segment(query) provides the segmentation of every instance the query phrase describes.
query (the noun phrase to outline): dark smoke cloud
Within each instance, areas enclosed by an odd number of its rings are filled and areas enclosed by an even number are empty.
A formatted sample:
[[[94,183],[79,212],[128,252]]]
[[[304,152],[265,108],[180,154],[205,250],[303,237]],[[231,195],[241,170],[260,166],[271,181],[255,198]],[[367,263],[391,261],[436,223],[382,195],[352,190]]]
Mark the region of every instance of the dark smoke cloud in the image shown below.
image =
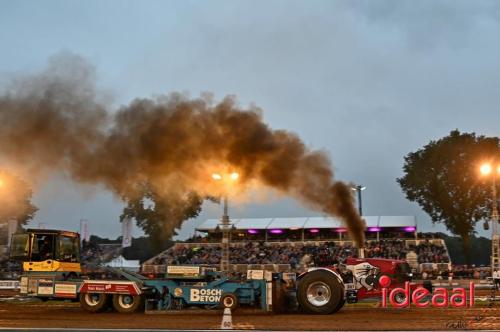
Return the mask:
[[[347,184],[335,180],[329,158],[322,152],[308,149],[297,135],[283,130],[273,130],[263,122],[260,109],[256,107],[240,108],[233,96],[215,104],[210,97],[191,98],[177,93],[150,99],[137,99],[113,112],[108,112],[96,94],[94,69],[79,57],[71,54],[61,54],[51,59],[48,70],[39,75],[18,80],[0,99],[0,155],[16,165],[20,165],[32,172],[62,170],[78,182],[102,184],[120,196],[133,196],[138,183],[149,183],[161,198],[182,197],[193,191],[201,195],[216,195],[228,191],[236,195],[253,186],[266,186],[292,196],[312,208],[340,218],[358,244],[363,242],[365,225],[355,209],[352,192]],[[234,172],[240,173],[237,185],[221,184],[211,180],[212,172]]]

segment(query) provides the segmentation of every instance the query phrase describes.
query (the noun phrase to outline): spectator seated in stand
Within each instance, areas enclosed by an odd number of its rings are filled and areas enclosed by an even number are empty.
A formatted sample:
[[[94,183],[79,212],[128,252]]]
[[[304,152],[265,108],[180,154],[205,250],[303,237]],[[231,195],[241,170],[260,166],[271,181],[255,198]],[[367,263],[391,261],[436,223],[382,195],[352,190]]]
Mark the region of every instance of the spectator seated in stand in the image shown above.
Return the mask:
[[[417,255],[419,264],[424,263],[449,263],[450,261],[446,251],[445,247],[431,243],[427,240],[420,242],[417,246],[411,245],[408,249],[414,251]]]

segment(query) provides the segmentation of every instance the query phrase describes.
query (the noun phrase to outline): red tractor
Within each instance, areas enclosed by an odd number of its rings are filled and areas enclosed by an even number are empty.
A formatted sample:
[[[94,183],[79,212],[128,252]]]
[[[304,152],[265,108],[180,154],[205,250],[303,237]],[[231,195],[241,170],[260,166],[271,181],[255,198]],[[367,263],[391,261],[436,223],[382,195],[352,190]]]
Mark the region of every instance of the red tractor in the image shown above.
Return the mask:
[[[382,298],[382,289],[378,283],[380,276],[385,275],[391,278],[390,289],[404,286],[405,282],[412,280],[412,273],[409,265],[405,261],[379,258],[347,258],[346,263],[333,267],[320,267],[310,268],[307,272],[300,274],[297,278],[298,285],[297,290],[297,298],[301,311],[312,314],[331,314],[341,309],[346,302],[354,303],[367,298]],[[424,284],[423,286],[432,292],[432,285]],[[409,287],[414,288],[421,285],[411,283]],[[396,301],[405,301],[404,295]]]

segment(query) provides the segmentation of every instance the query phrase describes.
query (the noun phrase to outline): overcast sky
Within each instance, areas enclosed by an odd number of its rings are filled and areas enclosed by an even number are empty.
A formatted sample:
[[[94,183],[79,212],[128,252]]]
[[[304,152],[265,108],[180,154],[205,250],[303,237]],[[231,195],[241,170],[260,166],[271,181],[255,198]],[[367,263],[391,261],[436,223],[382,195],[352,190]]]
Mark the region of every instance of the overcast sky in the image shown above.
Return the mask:
[[[416,215],[422,231],[442,231],[443,227],[434,227],[418,206],[406,200],[395,180],[402,175],[403,156],[456,129],[498,137],[500,121],[500,2],[494,1],[222,1],[0,1],[0,79],[4,81],[19,73],[35,72],[42,69],[51,55],[66,50],[81,54],[96,66],[99,86],[111,96],[116,107],[135,98],[176,91],[187,92],[193,96],[209,91],[219,100],[228,94],[236,95],[243,106],[253,103],[264,109],[264,118],[274,128],[286,129],[298,133],[309,146],[327,151],[334,163],[337,179],[359,183],[368,187],[363,193],[363,208],[366,215]],[[60,177],[55,177],[36,190],[35,203],[40,209],[32,226],[43,223],[52,228],[78,229],[79,219],[89,219],[91,233],[114,238],[120,234],[121,202],[101,188],[82,188]],[[231,207],[233,217],[267,217],[312,216],[319,213],[302,208],[293,201],[283,199]],[[207,203],[200,217],[187,223],[181,233],[183,237],[192,233],[194,226],[207,218],[219,217],[221,210],[219,206]]]

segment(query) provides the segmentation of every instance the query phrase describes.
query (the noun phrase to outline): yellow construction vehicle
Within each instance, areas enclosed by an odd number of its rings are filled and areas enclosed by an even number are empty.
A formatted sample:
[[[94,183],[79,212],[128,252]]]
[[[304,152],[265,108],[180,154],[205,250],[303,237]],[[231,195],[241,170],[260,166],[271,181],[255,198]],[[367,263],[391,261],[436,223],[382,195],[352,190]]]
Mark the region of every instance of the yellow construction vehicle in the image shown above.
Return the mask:
[[[68,276],[70,273],[77,274],[81,272],[80,258],[80,239],[79,234],[75,232],[56,230],[34,229],[29,229],[23,233],[14,234],[11,239],[10,254],[11,259],[23,262],[23,270],[26,272],[63,272]]]

